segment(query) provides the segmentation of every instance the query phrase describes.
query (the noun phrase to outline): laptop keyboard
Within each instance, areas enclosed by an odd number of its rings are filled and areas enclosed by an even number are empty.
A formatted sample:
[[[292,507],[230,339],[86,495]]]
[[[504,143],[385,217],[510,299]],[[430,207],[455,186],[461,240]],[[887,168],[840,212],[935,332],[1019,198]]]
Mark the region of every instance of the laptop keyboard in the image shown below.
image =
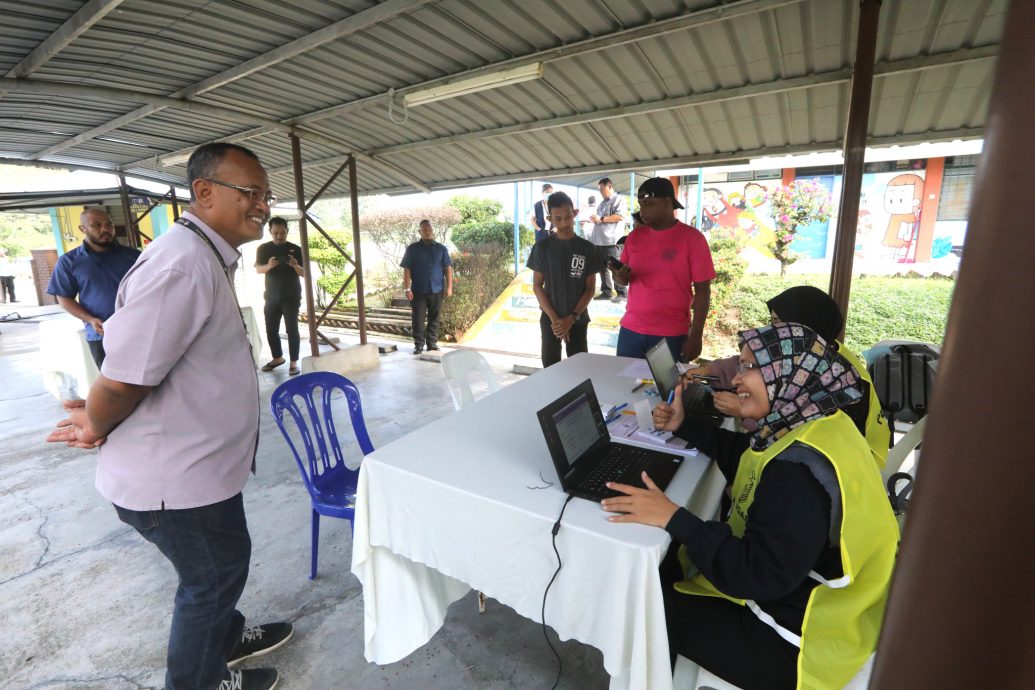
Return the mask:
[[[636,484],[642,485],[638,478],[638,473],[647,466],[654,454],[650,451],[632,446],[612,444],[607,453],[601,460],[595,469],[581,483],[581,488],[589,492],[602,494],[616,494],[605,487],[605,483],[616,481],[631,472],[635,472],[637,476]]]

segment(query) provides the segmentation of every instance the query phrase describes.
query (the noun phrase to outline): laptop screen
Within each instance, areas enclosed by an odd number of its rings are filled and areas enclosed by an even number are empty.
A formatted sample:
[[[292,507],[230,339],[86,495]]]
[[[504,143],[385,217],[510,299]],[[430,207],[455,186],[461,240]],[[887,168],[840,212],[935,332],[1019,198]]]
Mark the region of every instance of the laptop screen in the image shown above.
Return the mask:
[[[591,458],[595,451],[608,445],[610,438],[591,380],[587,379],[539,411],[537,415],[552,459],[563,488],[567,491],[573,488],[572,482],[587,458]]]
[[[584,454],[598,439],[597,425],[588,396],[583,394],[554,414],[553,421],[569,467]]]
[[[668,393],[678,385],[678,372],[674,359],[666,341],[662,339],[646,353],[646,358],[659,393],[663,399],[667,399]]]

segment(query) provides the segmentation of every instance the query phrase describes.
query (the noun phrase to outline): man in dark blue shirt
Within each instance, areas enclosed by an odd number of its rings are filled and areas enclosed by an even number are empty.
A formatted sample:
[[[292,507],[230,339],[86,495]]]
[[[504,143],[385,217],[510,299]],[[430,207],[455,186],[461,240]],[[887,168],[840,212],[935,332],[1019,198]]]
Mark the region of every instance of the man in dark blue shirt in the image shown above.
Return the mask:
[[[114,314],[116,294],[121,280],[133,265],[140,254],[138,250],[118,244],[115,237],[115,229],[109,214],[102,209],[88,208],[81,213],[79,229],[85,237],[82,245],[62,255],[56,265],[47,289],[48,294],[54,295],[62,309],[84,322],[87,342],[94,360],[99,370],[104,359],[103,338],[103,322]]]
[[[438,350],[437,342],[440,310],[443,297],[452,297],[452,274],[451,261],[447,248],[434,240],[434,233],[430,221],[423,219],[420,223],[420,241],[410,244],[406,249],[400,265],[404,270],[404,289],[412,307],[412,328],[414,340],[414,354],[420,354],[426,345],[429,351]],[[425,319],[427,319],[427,328],[425,333]]]
[[[554,228],[549,216],[549,212],[547,206],[547,199],[553,192],[552,184],[544,184],[542,187],[542,199],[536,202],[533,206],[533,214],[532,219],[535,229],[535,235],[534,240],[537,242],[550,236]]]

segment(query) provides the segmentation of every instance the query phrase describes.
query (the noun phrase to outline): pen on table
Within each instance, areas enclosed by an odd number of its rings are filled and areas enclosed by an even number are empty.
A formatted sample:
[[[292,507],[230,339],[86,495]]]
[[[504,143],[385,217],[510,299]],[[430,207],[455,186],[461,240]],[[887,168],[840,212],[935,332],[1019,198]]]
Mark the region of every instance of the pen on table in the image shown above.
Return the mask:
[[[617,406],[612,407],[608,413],[605,419],[605,424],[609,424],[617,419],[621,416],[621,411],[628,406],[628,403],[624,403]]]

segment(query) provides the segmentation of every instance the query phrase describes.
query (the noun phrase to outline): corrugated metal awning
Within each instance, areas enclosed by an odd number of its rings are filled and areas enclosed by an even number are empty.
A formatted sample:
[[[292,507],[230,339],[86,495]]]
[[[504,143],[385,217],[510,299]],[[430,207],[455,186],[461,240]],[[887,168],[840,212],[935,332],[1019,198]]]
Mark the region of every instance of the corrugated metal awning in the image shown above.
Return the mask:
[[[308,196],[353,152],[358,156],[360,193],[398,193],[528,179],[592,179],[631,171],[748,161],[751,157],[838,148],[844,134],[858,9],[856,0],[571,0],[561,3],[550,0],[299,0],[293,3],[130,0],[38,1],[0,4],[0,157],[98,166],[166,180],[185,177],[185,156],[200,143],[228,138],[251,147],[263,159],[278,197],[295,197],[288,132],[300,135]],[[1007,0],[913,0],[883,4],[869,134],[872,145],[980,137]],[[405,96],[445,83],[537,62],[543,65],[539,78],[404,109]],[[328,189],[333,196],[347,193],[346,175]]]

